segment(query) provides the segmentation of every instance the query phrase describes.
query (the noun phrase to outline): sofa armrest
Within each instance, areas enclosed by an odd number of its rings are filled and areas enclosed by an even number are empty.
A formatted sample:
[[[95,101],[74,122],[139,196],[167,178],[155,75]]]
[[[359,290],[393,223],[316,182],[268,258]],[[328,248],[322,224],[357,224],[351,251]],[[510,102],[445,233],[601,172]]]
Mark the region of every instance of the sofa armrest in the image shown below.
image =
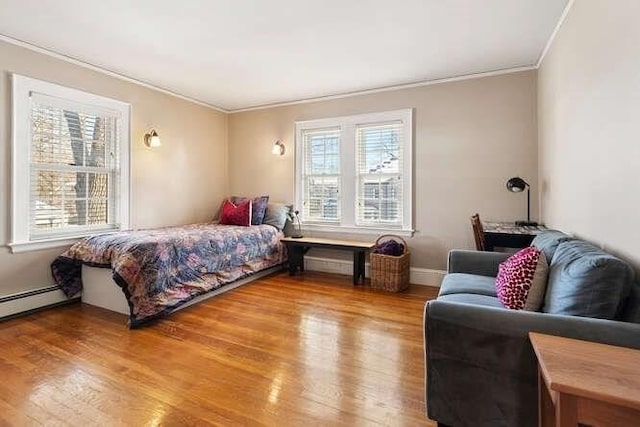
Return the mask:
[[[535,426],[537,422],[537,361],[528,337],[530,331],[635,348],[640,348],[640,324],[636,324],[599,319],[532,312],[517,311],[499,308],[433,300],[425,305],[425,334],[427,381],[427,409],[430,417],[444,424],[463,426],[469,425],[484,426],[502,425]]]
[[[507,253],[464,250],[450,250],[448,260],[448,273],[461,273],[474,274],[492,277],[496,277],[499,264],[507,259],[511,254]]]

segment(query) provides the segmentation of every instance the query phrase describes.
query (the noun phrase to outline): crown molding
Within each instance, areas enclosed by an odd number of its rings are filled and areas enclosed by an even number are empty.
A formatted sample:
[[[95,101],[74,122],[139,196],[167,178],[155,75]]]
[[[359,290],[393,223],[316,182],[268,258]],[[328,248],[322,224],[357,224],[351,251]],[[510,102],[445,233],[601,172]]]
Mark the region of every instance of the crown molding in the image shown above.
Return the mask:
[[[191,97],[183,95],[173,91],[150,83],[145,81],[130,77],[124,74],[110,70],[105,68],[55,51],[50,49],[41,47],[31,43],[8,36],[0,33],[0,40],[21,47],[61,60],[113,77],[132,83],[184,100],[224,113],[230,112],[222,108]]]
[[[425,80],[375,88],[334,94],[323,96],[288,101],[263,104],[244,108],[232,109],[225,109],[217,106],[158,86],[81,60],[0,33],[0,40],[15,45],[86,68],[175,97],[224,113],[231,114],[323,101],[366,95],[390,91],[406,89],[494,76],[534,70],[538,69],[551,46],[555,37],[574,3],[575,0],[569,0],[557,24],[547,42],[536,64],[495,70],[479,73],[474,73],[438,79]]]
[[[531,65],[495,70],[486,72],[462,75],[452,77],[414,82],[363,90],[335,94],[304,99],[273,103],[238,109],[229,109],[227,112],[231,114],[292,105],[331,100],[390,91],[426,86],[467,80],[494,76],[521,72],[538,69],[536,65]]]
[[[563,11],[559,20],[557,24],[549,38],[536,64],[535,68],[538,69],[541,65],[553,42],[574,3],[574,0],[569,0]]]

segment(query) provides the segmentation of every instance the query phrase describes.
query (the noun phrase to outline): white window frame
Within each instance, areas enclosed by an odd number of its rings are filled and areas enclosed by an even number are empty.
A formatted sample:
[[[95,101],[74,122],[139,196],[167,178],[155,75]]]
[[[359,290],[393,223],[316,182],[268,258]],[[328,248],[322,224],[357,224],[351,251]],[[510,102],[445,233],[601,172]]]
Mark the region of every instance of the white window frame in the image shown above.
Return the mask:
[[[391,111],[313,120],[299,121],[295,123],[296,142],[295,147],[295,195],[296,205],[302,213],[303,193],[303,164],[304,160],[303,133],[307,131],[330,128],[340,128],[340,146],[341,216],[338,222],[311,221],[305,218],[303,213],[300,219],[305,230],[341,233],[366,234],[378,234],[391,232],[403,236],[412,236],[414,231],[413,226],[413,194],[412,181],[413,173],[412,169],[413,161],[413,138],[412,109],[403,109]],[[357,198],[357,175],[356,130],[358,125],[375,124],[392,121],[401,121],[403,126],[403,155],[402,159],[403,199],[403,213],[401,226],[383,226],[357,225],[355,202]]]
[[[32,123],[31,125],[31,94],[40,94],[59,99],[76,105],[80,104],[102,109],[118,112],[119,120],[119,172],[118,205],[116,222],[118,226],[115,231],[128,229],[130,220],[130,122],[131,106],[127,103],[16,74],[12,74],[12,177],[11,240],[8,245],[14,253],[62,246],[72,244],[81,237],[96,233],[96,230],[80,230],[76,233],[60,235],[48,238],[35,239],[30,237],[30,196],[31,187],[30,160]]]

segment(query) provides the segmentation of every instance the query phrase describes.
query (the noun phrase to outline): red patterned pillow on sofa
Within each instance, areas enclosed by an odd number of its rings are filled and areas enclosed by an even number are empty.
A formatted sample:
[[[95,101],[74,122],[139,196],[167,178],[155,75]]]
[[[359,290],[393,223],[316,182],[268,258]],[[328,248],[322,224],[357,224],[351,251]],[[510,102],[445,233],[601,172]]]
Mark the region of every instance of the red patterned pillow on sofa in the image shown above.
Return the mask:
[[[511,309],[533,311],[538,311],[541,307],[544,297],[547,282],[548,268],[544,253],[534,247],[528,247],[516,253],[500,264],[498,274],[496,278],[496,292],[499,299],[504,306]]]
[[[252,207],[252,202],[250,199],[236,205],[229,200],[225,200],[222,205],[219,223],[225,225],[232,225],[249,226],[251,225]]]

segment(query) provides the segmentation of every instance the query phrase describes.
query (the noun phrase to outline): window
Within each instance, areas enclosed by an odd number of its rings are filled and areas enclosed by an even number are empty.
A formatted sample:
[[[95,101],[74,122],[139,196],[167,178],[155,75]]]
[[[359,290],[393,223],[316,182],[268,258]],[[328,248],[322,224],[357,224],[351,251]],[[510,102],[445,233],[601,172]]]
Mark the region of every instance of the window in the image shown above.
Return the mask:
[[[97,232],[113,231],[128,228],[129,212],[129,120],[130,108],[128,104],[18,75],[13,75],[13,126],[12,241],[10,245],[14,252],[58,245],[66,243],[71,239]]]
[[[411,217],[412,113],[411,109],[388,112],[297,122],[296,127],[296,203],[301,209],[301,219],[307,228],[320,228],[327,231],[371,232],[394,230],[410,234],[412,223]]]
[[[305,198],[304,209],[304,218],[314,221],[339,222],[341,213],[339,208],[340,200],[340,129],[316,129],[302,132],[304,152],[304,168],[303,182]]]

